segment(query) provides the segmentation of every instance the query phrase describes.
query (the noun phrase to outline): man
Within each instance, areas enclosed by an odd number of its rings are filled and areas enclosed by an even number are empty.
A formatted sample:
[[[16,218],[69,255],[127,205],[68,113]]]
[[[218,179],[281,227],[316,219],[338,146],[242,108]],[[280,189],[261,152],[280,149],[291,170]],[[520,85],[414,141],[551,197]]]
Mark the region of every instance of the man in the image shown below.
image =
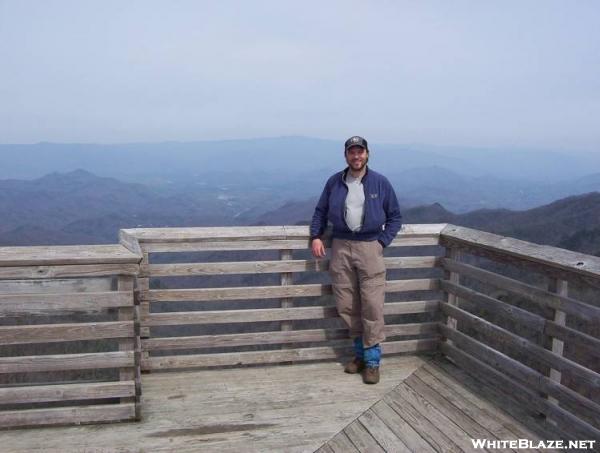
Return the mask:
[[[345,142],[344,154],[348,166],[328,179],[314,212],[310,228],[312,254],[317,258],[322,258],[326,254],[322,236],[329,220],[333,226],[330,264],[329,269],[336,306],[340,316],[348,327],[353,342],[355,358],[344,367],[346,373],[363,373],[363,382],[373,384],[378,383],[381,352],[380,342],[385,340],[383,307],[385,296],[386,270],[382,250],[391,243],[400,229],[402,218],[395,191],[386,177],[368,168],[369,151],[367,141],[360,136],[353,136]]]

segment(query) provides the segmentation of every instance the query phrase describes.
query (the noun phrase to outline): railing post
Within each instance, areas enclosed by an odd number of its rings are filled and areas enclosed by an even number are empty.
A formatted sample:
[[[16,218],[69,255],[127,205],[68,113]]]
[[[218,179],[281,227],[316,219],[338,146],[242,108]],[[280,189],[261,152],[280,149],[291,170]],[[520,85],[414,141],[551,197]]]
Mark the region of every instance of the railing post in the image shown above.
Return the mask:
[[[280,276],[280,282],[281,286],[287,286],[292,285],[292,272],[282,272]],[[292,260],[292,249],[281,249],[280,252],[280,260]],[[281,298],[280,303],[281,308],[289,308],[293,307],[293,298]],[[289,331],[293,330],[293,321],[281,321],[281,331]],[[287,344],[283,344],[282,347],[283,349],[292,347],[294,345]]]
[[[568,297],[568,283],[566,280],[551,278],[548,285],[548,290],[561,296]],[[552,337],[551,342],[551,348],[552,352],[560,356],[563,356],[564,346],[564,342],[556,338]],[[560,310],[554,309],[554,314],[553,319],[555,323],[564,326],[566,323],[566,313]],[[550,379],[559,383],[561,383],[562,373],[555,369],[551,368],[549,374]],[[554,398],[547,395],[547,399],[553,404],[559,405],[559,402]],[[548,419],[549,423],[556,424],[556,421]]]
[[[118,276],[117,281],[117,291],[124,291],[133,292],[134,286],[134,279],[130,276]],[[134,321],[134,305],[126,307],[122,307],[118,309],[118,321]],[[135,331],[134,336],[130,338],[123,338],[118,340],[119,351],[134,351],[135,347]],[[120,381],[131,381],[135,379],[135,370],[130,368],[121,368],[119,371]],[[121,402],[134,402],[134,398],[121,398]]]
[[[137,278],[137,290],[135,294],[138,299],[136,302],[139,306],[139,316],[141,322],[147,320],[150,313],[150,303],[147,301],[139,301],[140,295],[142,293],[146,293],[149,289],[149,278],[147,277]],[[143,249],[142,254],[142,259],[139,265],[145,268],[149,265],[149,253]],[[140,327],[140,340],[150,338],[150,327]],[[141,369],[145,372],[149,372],[149,370],[144,369],[143,363],[148,361],[150,352],[142,350],[141,353],[141,362],[142,360]]]
[[[446,248],[446,258],[459,262],[461,253],[458,248],[450,246]],[[444,270],[444,279],[450,282],[458,285],[460,281],[460,274],[457,272],[451,272]],[[454,306],[458,306],[458,297],[454,294],[446,292],[445,297],[447,304]],[[445,316],[444,324],[445,324],[451,329],[457,330],[458,321],[454,318],[449,316]],[[442,341],[447,341],[450,345],[453,342],[444,337]]]

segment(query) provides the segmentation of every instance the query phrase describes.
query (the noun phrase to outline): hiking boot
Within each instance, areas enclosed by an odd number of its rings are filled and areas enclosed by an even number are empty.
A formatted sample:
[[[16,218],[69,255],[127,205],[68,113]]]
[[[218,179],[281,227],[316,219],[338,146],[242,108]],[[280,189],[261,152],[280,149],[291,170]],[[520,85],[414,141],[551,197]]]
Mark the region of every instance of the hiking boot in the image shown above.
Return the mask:
[[[373,367],[369,366],[364,369],[363,376],[363,382],[367,384],[374,384],[378,383],[380,378],[379,367]]]
[[[344,370],[347,373],[351,374],[355,374],[360,372],[364,369],[365,365],[364,361],[362,359],[358,358],[354,358],[354,359],[346,364]]]

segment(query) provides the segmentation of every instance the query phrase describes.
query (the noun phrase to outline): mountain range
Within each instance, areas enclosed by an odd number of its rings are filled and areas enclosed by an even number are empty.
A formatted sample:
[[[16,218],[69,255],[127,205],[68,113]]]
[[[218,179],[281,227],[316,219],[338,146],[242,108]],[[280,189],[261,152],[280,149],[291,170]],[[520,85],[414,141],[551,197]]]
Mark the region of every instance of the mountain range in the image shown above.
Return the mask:
[[[135,227],[309,224],[318,196],[294,199],[279,204],[283,196],[273,197],[273,189],[244,190],[243,186],[235,187],[205,183],[189,186],[180,191],[164,190],[160,187],[120,181],[114,178],[101,177],[84,170],[78,170],[67,173],[52,173],[33,180],[21,180],[13,179],[0,181],[0,245],[87,244],[116,242],[119,228]],[[531,209],[521,210],[483,208],[461,213],[454,212],[439,202],[411,206],[401,203],[404,223],[432,223],[447,222],[471,227],[535,242],[554,245],[591,254],[600,254],[600,193],[598,191],[563,198]],[[580,183],[583,190],[588,182],[594,185],[595,178],[581,178]],[[403,200],[402,185],[395,186],[397,192]],[[435,180],[435,184],[452,184],[447,180]],[[451,179],[454,174],[439,170]],[[413,175],[417,182],[421,177]]]

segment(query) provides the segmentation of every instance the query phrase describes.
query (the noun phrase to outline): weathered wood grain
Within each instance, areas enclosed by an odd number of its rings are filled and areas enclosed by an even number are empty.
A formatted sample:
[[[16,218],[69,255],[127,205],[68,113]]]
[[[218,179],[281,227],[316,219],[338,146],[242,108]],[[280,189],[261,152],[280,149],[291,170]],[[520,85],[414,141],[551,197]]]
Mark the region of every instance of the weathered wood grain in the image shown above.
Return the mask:
[[[168,337],[144,339],[142,343],[143,349],[147,351],[172,349],[208,348],[212,348],[267,344],[311,342],[325,341],[348,338],[348,329],[306,329],[308,330],[271,331],[247,333]],[[386,336],[414,335],[435,334],[437,330],[437,322],[428,322],[426,323],[414,323],[386,325],[385,330]]]
[[[269,261],[218,262],[210,263],[191,263],[157,264],[142,265],[140,269],[140,277],[179,276],[238,274],[255,274],[289,272],[324,272],[329,270],[329,259],[294,260]],[[421,257],[385,257],[386,269],[411,269],[436,267],[439,262],[439,257],[433,256],[425,256]]]
[[[0,247],[0,267],[29,266],[69,265],[90,264],[134,264],[138,263],[140,258],[121,245],[69,245],[67,246],[26,246]]]
[[[506,355],[485,344],[457,331],[442,326],[443,333],[453,340],[457,347],[474,357],[522,383],[529,385],[532,390],[539,390],[552,396],[558,400],[575,406],[584,414],[600,424],[600,405],[572,390],[530,368],[517,360]]]
[[[495,434],[484,427],[475,420],[474,420],[446,399],[444,395],[439,393],[434,389],[430,387],[413,374],[405,380],[403,385],[407,386],[431,405],[441,412],[450,420],[460,428],[470,438],[496,439]],[[513,451],[508,449],[502,449],[502,451]]]
[[[342,431],[335,436],[327,443],[334,453],[358,453],[359,451],[354,445],[348,437],[345,432]]]
[[[87,264],[85,265],[68,265],[34,266],[0,267],[0,279],[50,279],[72,277],[100,277],[114,275],[136,275],[138,272],[138,264]]]
[[[0,280],[0,294],[56,294],[86,292],[103,292],[113,290],[112,277],[107,277],[93,278],[88,278],[32,279]]]
[[[380,400],[370,408],[404,444],[411,452],[427,452],[432,453],[436,451],[421,435],[384,401]]]
[[[500,253],[509,257],[513,257],[526,262],[531,262],[558,269],[595,278],[600,278],[600,258],[555,247],[537,244],[468,228],[454,225],[448,225],[441,231],[441,241],[443,246],[459,245],[463,244],[476,247],[481,250],[488,250]]]
[[[212,367],[249,364],[270,364],[291,361],[304,361],[330,359],[352,355],[352,348],[348,346],[339,348],[324,346],[318,347],[263,351],[236,352],[226,353],[151,357],[142,361],[142,368],[149,370]],[[413,340],[405,340],[382,343],[383,354],[393,354],[403,352],[432,351],[437,348],[438,337]]]
[[[0,426],[4,427],[54,425],[80,423],[103,422],[126,420],[131,420],[134,416],[134,408],[133,404],[124,405],[126,404],[110,405],[102,405],[62,408],[40,409],[33,409],[17,411],[0,411]]]
[[[501,372],[464,352],[458,348],[446,343],[440,343],[440,349],[461,367],[478,378],[493,386],[500,386],[513,397],[517,399],[530,410],[545,414],[549,417],[559,421],[562,431],[570,434],[569,438],[590,439],[600,438],[600,430],[583,421],[573,414],[551,403],[523,385],[508,377]]]
[[[538,333],[543,331],[546,319],[538,315],[479,292],[467,287],[444,280],[440,282],[441,289],[462,299],[473,302],[473,307],[482,308],[497,317],[517,323],[528,327],[529,330]]]
[[[310,238],[309,226],[244,226],[222,227],[186,227],[164,228],[137,228],[120,230],[127,236],[147,243],[168,241],[179,242],[191,241],[231,240],[263,240],[293,238]],[[448,224],[404,224],[398,235],[402,237],[425,236],[437,236]],[[325,238],[331,235],[331,229],[325,232]]]
[[[105,292],[91,292],[56,294],[16,294],[12,295],[0,294],[0,315],[9,316],[33,314],[49,314],[61,312],[97,312],[109,308],[133,306],[133,296],[132,292],[126,291],[107,291]]]
[[[459,308],[451,306],[445,303],[441,303],[440,306],[443,313],[450,314],[460,320],[474,329],[485,338],[490,339],[500,343],[505,347],[522,355],[525,355],[562,372],[568,372],[580,379],[581,384],[584,384],[593,389],[600,389],[600,374],[597,373],[573,361],[558,355],[530,341],[496,325]],[[449,333],[455,337],[467,336],[460,332],[449,329],[445,329],[440,325],[441,330],[443,334]]]
[[[242,322],[281,321],[307,319],[320,319],[338,317],[336,306],[305,307],[297,307],[285,309],[279,308],[267,309],[200,311],[164,313],[151,313],[142,318],[140,326],[147,327],[166,325],[207,324],[216,324]],[[417,301],[385,303],[384,308],[384,315],[434,312],[439,309],[439,300],[425,300]]]
[[[502,438],[525,438],[535,440],[540,440],[544,438],[528,426],[531,419],[523,416],[525,408],[511,406],[511,409],[505,412],[506,406],[499,407],[496,403],[499,399],[506,403],[507,399],[502,393],[501,388],[491,388],[476,380],[465,371],[460,369],[445,358],[440,357],[423,365],[415,374],[432,386],[443,385],[446,390],[443,394],[456,405],[464,408],[465,413],[469,414],[473,413],[473,419],[480,420],[490,423],[490,428],[499,433],[510,432],[512,436],[507,435]],[[493,428],[494,422],[503,425],[499,428]]]
[[[448,270],[458,272],[463,275],[471,277],[483,282],[524,297],[543,306],[563,311],[580,319],[592,322],[600,322],[600,307],[587,304],[574,299],[562,296],[527,284],[511,278],[507,277],[469,265],[446,259],[442,259],[442,266]]]
[[[68,354],[32,356],[0,357],[0,373],[38,372],[47,371],[92,369],[113,368],[118,368],[134,366],[134,355],[133,351],[124,351],[120,352],[109,352]]]
[[[358,419],[359,423],[365,428],[370,436],[375,439],[378,444],[382,447],[385,452],[411,453],[411,451],[404,443],[378,416],[371,408],[364,412]]]
[[[208,288],[186,289],[159,289],[140,292],[140,300],[151,302],[194,301],[234,300],[309,297],[328,295],[332,294],[331,285],[313,284],[300,284],[298,285],[250,287]],[[432,278],[419,279],[393,280],[386,282],[386,292],[396,292],[426,290],[436,290],[439,286],[439,280]]]
[[[130,397],[135,396],[135,385],[133,381],[122,381],[120,382],[93,382],[78,384],[48,385],[0,388],[0,404],[10,404],[33,403],[60,401],[72,401],[79,400]]]
[[[373,437],[369,433],[363,425],[357,420],[347,426],[344,430],[345,433],[359,451],[373,453],[384,453],[385,451]]]
[[[133,337],[134,329],[133,322],[95,322],[63,324],[30,325],[24,326],[4,326],[0,327],[0,345],[23,344],[89,340],[111,338],[129,338]]]

